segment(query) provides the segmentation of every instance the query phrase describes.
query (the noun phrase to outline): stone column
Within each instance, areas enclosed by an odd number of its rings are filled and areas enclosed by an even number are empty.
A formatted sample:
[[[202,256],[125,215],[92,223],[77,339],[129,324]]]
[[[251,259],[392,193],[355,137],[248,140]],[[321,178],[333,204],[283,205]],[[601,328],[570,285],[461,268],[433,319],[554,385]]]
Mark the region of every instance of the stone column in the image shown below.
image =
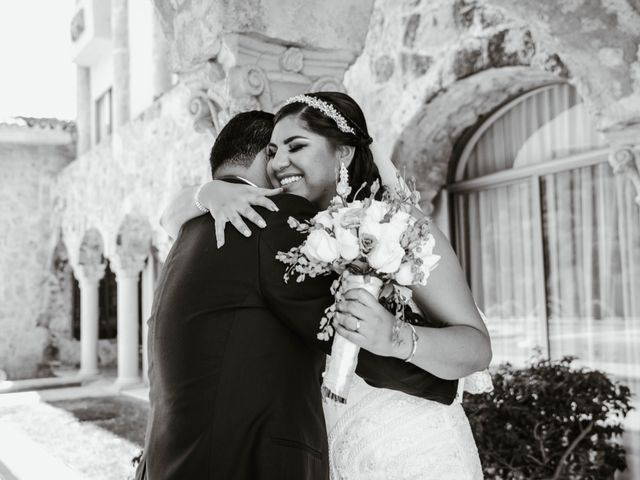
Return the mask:
[[[113,84],[113,119],[114,131],[129,121],[130,114],[130,66],[129,43],[128,20],[128,0],[111,0],[111,27],[113,46],[113,73],[114,77]]]
[[[148,321],[151,315],[155,289],[155,262],[153,256],[149,256],[145,267],[142,274],[142,377],[145,383],[148,383]]]
[[[635,203],[640,207],[640,125],[636,126],[614,131],[604,132],[611,144],[611,151],[609,157],[609,162],[613,169],[614,173],[627,177],[632,183],[636,191]]]
[[[164,33],[157,11],[153,9],[153,22],[152,26],[153,32],[153,45],[152,49],[153,69],[153,98],[156,99],[171,87],[171,76],[169,51],[169,44]]]
[[[139,336],[138,323],[139,300],[138,289],[138,282],[140,269],[128,269],[120,268],[115,271],[117,283],[117,350],[118,354],[117,377],[117,385],[124,386],[140,383],[139,358],[139,347],[138,340]]]
[[[90,76],[90,72],[89,68],[78,65],[77,67],[77,111],[76,115],[77,137],[77,154],[79,156],[88,151],[91,147],[91,103]]]
[[[80,376],[92,376],[99,373],[98,364],[99,311],[99,282],[103,278],[105,271],[105,264],[100,265],[84,266],[80,266],[79,271],[79,282],[81,294],[81,323],[80,327],[81,343],[81,363]]]

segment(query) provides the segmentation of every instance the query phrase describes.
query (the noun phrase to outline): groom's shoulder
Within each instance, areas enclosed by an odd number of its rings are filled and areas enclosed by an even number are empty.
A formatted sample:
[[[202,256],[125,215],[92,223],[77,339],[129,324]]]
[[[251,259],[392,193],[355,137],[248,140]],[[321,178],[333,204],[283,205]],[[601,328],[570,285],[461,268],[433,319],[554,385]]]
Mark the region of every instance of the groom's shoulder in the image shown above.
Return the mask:
[[[264,219],[267,226],[263,229],[258,229],[261,242],[266,244],[276,251],[281,250],[285,250],[302,242],[302,235],[289,225],[289,218],[294,218],[301,221],[312,217],[317,213],[317,209],[308,200],[303,197],[285,193],[270,197],[279,210],[275,212],[268,210],[264,208],[260,208],[260,214]]]
[[[275,203],[279,210],[278,212],[272,212],[271,216],[275,219],[280,218],[286,221],[290,215],[300,219],[313,217],[317,212],[317,208],[305,198],[300,196],[286,193],[282,193],[272,197],[271,200]]]

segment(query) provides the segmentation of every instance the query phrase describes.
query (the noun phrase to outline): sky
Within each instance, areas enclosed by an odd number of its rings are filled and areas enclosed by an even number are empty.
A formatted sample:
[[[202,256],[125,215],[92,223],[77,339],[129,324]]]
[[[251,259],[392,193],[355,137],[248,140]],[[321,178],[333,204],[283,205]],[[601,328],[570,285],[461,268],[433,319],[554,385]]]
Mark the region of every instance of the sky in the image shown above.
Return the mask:
[[[75,0],[0,0],[0,120],[13,116],[53,117],[72,121],[75,117],[75,95],[76,69],[71,57],[70,21],[75,8]]]

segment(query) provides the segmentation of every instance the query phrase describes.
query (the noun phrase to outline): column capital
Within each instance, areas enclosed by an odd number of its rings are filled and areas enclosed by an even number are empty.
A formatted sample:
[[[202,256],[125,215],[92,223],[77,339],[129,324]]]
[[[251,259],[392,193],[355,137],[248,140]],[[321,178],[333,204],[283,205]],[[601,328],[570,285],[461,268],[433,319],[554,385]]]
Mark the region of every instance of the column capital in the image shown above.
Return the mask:
[[[189,108],[194,118],[194,127],[198,132],[211,131],[215,136],[231,117],[240,112],[255,109],[273,112],[279,108],[288,97],[301,93],[326,90],[345,91],[342,81],[345,72],[355,59],[355,52],[347,50],[315,50],[311,48],[285,45],[275,41],[249,34],[232,33],[222,36],[214,58],[189,74],[185,80],[192,92]]]
[[[78,279],[81,285],[93,285],[97,286],[101,280],[104,276],[106,268],[106,264],[96,264],[88,265],[80,264],[77,269]]]
[[[114,262],[114,266],[113,270],[116,276],[116,280],[125,279],[137,279],[142,271],[144,267],[144,261],[138,261],[134,262],[128,262],[124,263],[120,262]]]
[[[622,175],[628,178],[634,186],[636,191],[635,203],[640,207],[640,125],[634,125],[634,126],[621,129],[604,132],[605,135],[611,143],[611,148],[608,159],[614,173],[618,175]]]
[[[635,202],[640,207],[640,144],[635,145],[628,145],[618,146],[613,149],[609,155],[609,162],[613,169],[614,173],[627,177],[633,184],[636,190]]]

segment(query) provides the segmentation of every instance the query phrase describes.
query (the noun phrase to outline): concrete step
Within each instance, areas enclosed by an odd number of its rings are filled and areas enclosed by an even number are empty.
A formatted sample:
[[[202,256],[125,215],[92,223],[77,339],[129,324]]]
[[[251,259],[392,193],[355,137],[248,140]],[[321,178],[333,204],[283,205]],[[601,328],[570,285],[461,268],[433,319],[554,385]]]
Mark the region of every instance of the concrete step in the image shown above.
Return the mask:
[[[0,382],[0,394],[39,390],[79,386],[88,379],[77,376],[54,377],[36,378],[32,379],[14,380],[7,380]]]

